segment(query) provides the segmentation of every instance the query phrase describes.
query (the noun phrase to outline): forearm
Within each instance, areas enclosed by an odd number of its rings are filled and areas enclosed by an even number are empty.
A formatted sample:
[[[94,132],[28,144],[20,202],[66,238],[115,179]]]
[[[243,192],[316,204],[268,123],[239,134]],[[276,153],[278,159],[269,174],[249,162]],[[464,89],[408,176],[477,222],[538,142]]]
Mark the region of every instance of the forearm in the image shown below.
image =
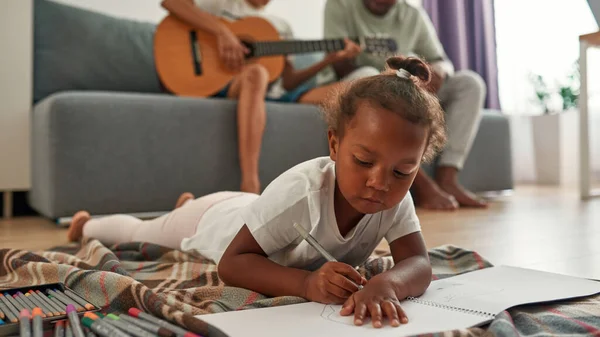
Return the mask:
[[[347,59],[336,62],[335,61],[332,65],[334,69],[338,79],[341,79],[348,75],[352,72],[358,68],[355,59]]]
[[[282,78],[283,82],[283,88],[288,91],[292,90],[296,88],[300,85],[314,76],[320,71],[327,66],[331,64],[327,57],[322,60],[304,69],[299,70],[295,70],[289,67],[287,72],[283,74]]]
[[[223,30],[228,28],[214,16],[201,10],[192,3],[187,1],[177,0],[164,0],[161,5],[172,14],[184,22],[196,28],[215,35],[221,34]]]
[[[412,296],[417,297],[424,293],[431,281],[432,275],[432,270],[429,260],[423,256],[413,256],[399,262],[391,269],[372,278],[369,282],[375,281],[379,279],[393,285],[394,290],[399,300],[405,299],[407,297]]]
[[[290,296],[305,297],[305,279],[311,273],[300,269],[285,267],[278,264],[261,255],[249,253],[232,256],[224,257],[221,261],[218,268],[219,277],[228,285],[252,290],[268,296]]]
[[[439,74],[444,74],[449,76],[454,74],[454,70],[455,70],[453,65],[450,61],[446,60],[442,60],[440,61],[432,62],[431,65],[432,69]]]

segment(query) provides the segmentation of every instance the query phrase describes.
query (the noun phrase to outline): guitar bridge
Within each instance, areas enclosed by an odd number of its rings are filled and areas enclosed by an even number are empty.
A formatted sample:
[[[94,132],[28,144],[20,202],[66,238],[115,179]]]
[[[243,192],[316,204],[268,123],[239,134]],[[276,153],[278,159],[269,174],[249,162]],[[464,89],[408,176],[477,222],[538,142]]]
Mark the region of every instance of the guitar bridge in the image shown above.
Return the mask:
[[[196,76],[201,76],[202,74],[202,57],[200,49],[198,42],[196,31],[192,30],[191,32],[190,30],[190,43],[192,56],[192,60],[194,69]]]

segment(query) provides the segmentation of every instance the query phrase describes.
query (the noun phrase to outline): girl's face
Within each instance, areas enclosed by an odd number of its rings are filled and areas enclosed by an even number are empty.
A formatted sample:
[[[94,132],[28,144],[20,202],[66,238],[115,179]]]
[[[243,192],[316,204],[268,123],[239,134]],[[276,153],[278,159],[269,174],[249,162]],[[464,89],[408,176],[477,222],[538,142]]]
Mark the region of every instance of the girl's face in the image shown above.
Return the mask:
[[[364,101],[358,104],[357,112],[350,122],[346,124],[343,135],[341,139],[330,130],[329,136],[330,156],[336,163],[336,171],[338,188],[343,196],[356,211],[363,214],[372,214],[395,206],[405,197],[418,171],[427,142],[428,132],[425,127],[413,124],[390,111]]]

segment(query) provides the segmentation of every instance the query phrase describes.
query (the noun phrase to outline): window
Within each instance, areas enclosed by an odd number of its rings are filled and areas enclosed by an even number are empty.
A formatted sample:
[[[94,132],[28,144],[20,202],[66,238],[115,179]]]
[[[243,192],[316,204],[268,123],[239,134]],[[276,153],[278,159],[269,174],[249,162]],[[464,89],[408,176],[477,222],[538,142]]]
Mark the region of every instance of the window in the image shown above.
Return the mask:
[[[547,103],[551,111],[562,111],[562,100],[558,94],[558,84],[567,80],[568,76],[579,56],[579,35],[598,31],[598,26],[589,8],[587,0],[550,1],[546,0],[496,0],[495,7],[499,88],[500,99],[503,111],[508,114],[539,114],[544,111],[536,98],[534,87],[529,78],[530,74],[542,75],[553,95]],[[589,74],[600,74],[600,51],[593,50],[588,54]],[[596,98],[600,92],[600,79],[590,77],[589,82],[591,99]],[[595,104],[590,100],[590,108]]]

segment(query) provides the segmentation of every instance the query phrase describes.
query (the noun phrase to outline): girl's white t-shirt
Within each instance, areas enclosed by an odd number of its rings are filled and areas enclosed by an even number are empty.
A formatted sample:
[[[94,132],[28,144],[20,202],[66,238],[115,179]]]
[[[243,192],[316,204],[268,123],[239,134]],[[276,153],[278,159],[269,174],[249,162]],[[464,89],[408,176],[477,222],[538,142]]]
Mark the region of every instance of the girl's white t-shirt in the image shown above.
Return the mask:
[[[389,242],[414,232],[420,231],[420,225],[410,193],[397,205],[385,211],[365,215],[355,227],[344,237],[340,233],[337,224],[334,207],[335,173],[335,163],[328,157],[320,157],[297,165],[282,174],[271,183],[260,196],[253,194],[245,194],[218,203],[210,208],[200,220],[195,235],[182,241],[182,250],[187,251],[193,250],[214,261],[218,264],[226,248],[245,223],[255,239],[271,260],[281,265],[315,271],[327,261],[309,244],[304,240],[293,227],[294,223],[300,224],[332,255],[339,261],[354,266],[363,264],[384,237]]]

